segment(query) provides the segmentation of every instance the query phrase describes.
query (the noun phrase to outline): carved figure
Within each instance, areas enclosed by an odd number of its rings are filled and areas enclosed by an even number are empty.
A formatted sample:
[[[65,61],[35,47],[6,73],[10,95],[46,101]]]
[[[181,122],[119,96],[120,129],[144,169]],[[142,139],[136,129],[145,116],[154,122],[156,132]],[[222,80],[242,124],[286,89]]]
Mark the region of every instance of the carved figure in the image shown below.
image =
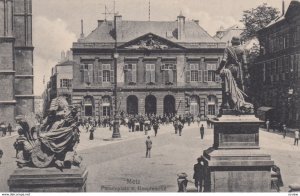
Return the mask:
[[[32,114],[31,118],[27,116],[23,117],[19,116],[16,120],[19,125],[18,131],[19,135],[14,145],[17,151],[17,165],[20,167],[28,166],[42,168],[53,166],[60,168],[68,168],[72,165],[79,165],[82,159],[82,158],[78,156],[75,150],[79,140],[80,133],[78,127],[77,108],[68,105],[65,97],[59,97],[52,100],[48,115],[46,116],[40,128],[38,123],[33,124],[36,120]],[[37,137],[35,138],[31,135],[34,128],[37,132]]]
[[[248,71],[248,65],[246,57],[245,51],[240,44],[240,39],[237,37],[233,37],[231,43],[232,41],[232,46],[226,48],[224,52],[223,58],[216,72],[220,75],[223,81],[223,98],[222,109],[231,109],[241,113],[253,113],[253,105],[245,101],[245,96],[247,96],[244,91],[245,89],[245,80],[248,80],[249,76]]]

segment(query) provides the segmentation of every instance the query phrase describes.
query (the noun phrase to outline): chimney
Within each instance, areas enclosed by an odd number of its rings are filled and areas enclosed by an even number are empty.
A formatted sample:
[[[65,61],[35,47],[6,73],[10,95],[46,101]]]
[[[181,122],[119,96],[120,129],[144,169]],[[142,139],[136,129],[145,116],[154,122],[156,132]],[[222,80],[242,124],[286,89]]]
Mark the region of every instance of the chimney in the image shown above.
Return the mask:
[[[182,14],[182,11],[179,16],[177,18],[177,22],[178,36],[178,40],[182,40],[184,38],[185,24],[185,18]]]
[[[102,26],[100,25],[105,21],[103,20],[98,20],[98,27]]]
[[[122,27],[122,16],[118,14],[117,13],[114,17],[114,20],[115,34],[116,37],[115,38],[116,40],[120,38],[121,37]]]
[[[81,18],[81,32],[80,37],[81,39],[84,38],[84,33],[83,30],[84,32],[83,27],[83,20]]]
[[[192,20],[198,25],[199,25],[199,20]]]
[[[285,13],[285,4],[284,0],[282,0],[282,17]]]

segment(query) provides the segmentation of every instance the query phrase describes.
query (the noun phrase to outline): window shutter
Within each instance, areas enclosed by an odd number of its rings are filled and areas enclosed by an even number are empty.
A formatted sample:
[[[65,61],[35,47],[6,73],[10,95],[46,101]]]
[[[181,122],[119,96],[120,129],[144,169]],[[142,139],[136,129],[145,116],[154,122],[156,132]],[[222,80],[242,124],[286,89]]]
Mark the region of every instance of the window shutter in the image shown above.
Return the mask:
[[[132,82],[136,83],[137,76],[136,73],[137,73],[136,68],[136,64],[132,64]]]
[[[83,74],[84,72],[84,80],[85,84],[87,82],[89,82],[89,77],[88,70],[84,69]]]
[[[84,83],[85,82],[84,79],[84,64],[80,64],[80,72],[81,82]]]
[[[165,81],[164,82],[165,84],[169,82],[169,75],[168,70],[165,70],[164,73],[164,79]]]
[[[206,70],[204,70],[204,82],[207,82],[208,80],[208,71]]]
[[[188,84],[191,80],[191,77],[190,64],[187,64],[186,67],[186,81]]]
[[[112,84],[115,83],[114,72],[114,65],[110,65],[110,81]]]
[[[146,82],[147,84],[151,82],[151,72],[148,70],[146,70]]]
[[[170,83],[173,83],[174,81],[174,75],[173,70],[168,70],[169,80]]]
[[[150,66],[151,69],[150,74],[151,72],[150,76],[151,74],[151,78],[150,78],[152,83],[155,83],[156,81],[155,68],[155,64],[151,64],[151,68]]]
[[[94,79],[93,72],[94,74],[93,69],[93,64],[88,64],[88,73],[89,77],[88,81],[91,83],[93,83],[93,77]]]
[[[203,82],[202,77],[202,70],[198,70],[198,82]]]

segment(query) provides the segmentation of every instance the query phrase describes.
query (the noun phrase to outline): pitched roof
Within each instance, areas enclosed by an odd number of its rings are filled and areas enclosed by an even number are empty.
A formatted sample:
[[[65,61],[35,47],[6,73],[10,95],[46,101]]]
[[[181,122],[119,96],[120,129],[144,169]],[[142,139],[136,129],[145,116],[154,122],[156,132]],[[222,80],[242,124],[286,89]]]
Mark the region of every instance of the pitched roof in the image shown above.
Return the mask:
[[[233,26],[232,26],[226,29],[222,29],[222,27],[213,38],[218,41],[224,42],[231,41],[232,37],[236,36],[240,36],[241,34],[244,30],[244,28],[239,27],[241,26],[235,25]],[[223,33],[222,37],[218,37],[218,32],[223,32]]]
[[[184,33],[185,35],[180,41],[177,37],[177,21],[125,21],[121,20],[119,29],[117,27],[117,34],[121,36],[118,37],[118,42],[127,42],[144,35],[148,33],[152,33],[159,36],[167,39],[173,42],[183,42],[187,43],[200,42],[216,42],[207,32],[194,21],[185,21]],[[92,43],[109,43],[114,42],[114,26],[113,21],[103,21],[95,30],[85,37],[79,40],[79,42]]]

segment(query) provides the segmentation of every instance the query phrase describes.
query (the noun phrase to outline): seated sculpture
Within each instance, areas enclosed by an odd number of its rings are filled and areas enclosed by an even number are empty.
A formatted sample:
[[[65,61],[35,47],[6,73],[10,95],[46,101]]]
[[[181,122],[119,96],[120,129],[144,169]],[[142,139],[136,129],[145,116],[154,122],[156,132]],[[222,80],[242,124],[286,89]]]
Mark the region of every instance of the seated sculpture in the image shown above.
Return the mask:
[[[41,126],[39,124],[33,115],[20,116],[16,118],[17,123],[19,124],[18,131],[19,136],[14,144],[17,152],[17,165],[20,167],[28,166],[42,168],[55,166],[61,169],[64,168],[69,168],[73,165],[79,166],[82,159],[76,152],[76,148],[79,142],[80,133],[78,127],[77,109],[74,107],[69,105],[64,97],[59,97],[52,100],[48,115],[45,118]],[[37,132],[36,136],[34,136],[33,132]]]
[[[239,37],[233,37],[231,42],[232,46],[226,48],[224,52],[223,58],[216,72],[218,74],[219,74],[223,81],[222,87],[223,95],[222,94],[223,101],[221,107],[223,109],[228,109],[236,111],[238,113],[253,113],[253,105],[250,103],[245,101],[245,97],[248,97],[245,93],[245,83],[249,78],[248,69],[248,65],[245,51],[241,45],[240,46],[240,41]]]

